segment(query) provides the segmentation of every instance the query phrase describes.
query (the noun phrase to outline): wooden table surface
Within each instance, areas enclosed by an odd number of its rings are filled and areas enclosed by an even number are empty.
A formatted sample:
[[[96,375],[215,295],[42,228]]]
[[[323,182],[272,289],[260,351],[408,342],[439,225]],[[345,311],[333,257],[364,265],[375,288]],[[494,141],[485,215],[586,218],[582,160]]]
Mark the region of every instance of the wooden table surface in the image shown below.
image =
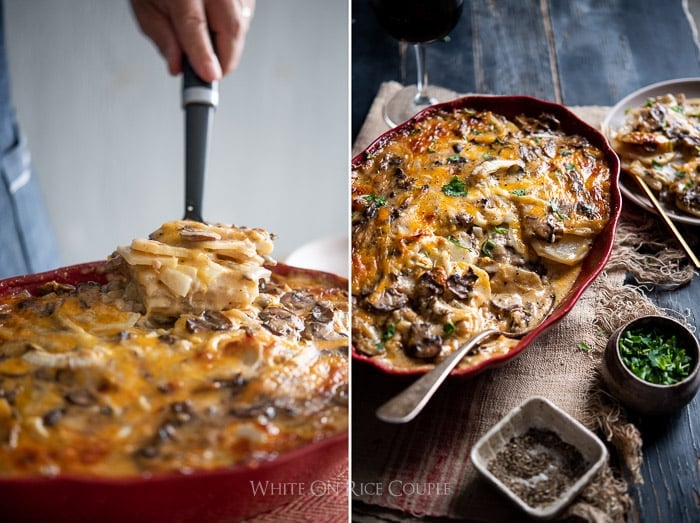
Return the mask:
[[[700,77],[700,64],[693,22],[683,1],[629,0],[465,0],[462,18],[447,40],[428,45],[427,57],[430,82],[460,92],[529,95],[570,105],[613,105],[629,93],[649,84],[675,78]],[[643,434],[644,445],[643,484],[630,486],[634,505],[629,521],[681,523],[700,521],[700,399],[699,395],[677,415],[665,419],[632,418]],[[352,0],[352,136],[357,134],[382,81],[402,80],[397,42],[385,33],[377,23],[368,0]],[[691,321],[697,324],[697,307],[700,303],[700,283],[697,275],[688,286],[670,292],[656,291],[651,294],[656,304],[682,312],[690,311]],[[698,227],[686,226],[682,230],[700,255]],[[407,83],[416,83],[412,54],[407,54]],[[696,0],[690,0],[690,11],[700,3]]]

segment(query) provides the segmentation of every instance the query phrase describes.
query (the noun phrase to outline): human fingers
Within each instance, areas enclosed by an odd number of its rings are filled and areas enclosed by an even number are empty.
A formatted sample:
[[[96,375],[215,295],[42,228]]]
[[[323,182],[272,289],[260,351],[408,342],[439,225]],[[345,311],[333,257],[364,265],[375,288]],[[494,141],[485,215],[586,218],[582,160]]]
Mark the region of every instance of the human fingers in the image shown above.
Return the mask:
[[[161,54],[165,59],[170,73],[174,75],[179,74],[182,69],[182,55],[183,51],[179,43],[173,26],[170,21],[170,17],[167,11],[158,1],[150,0],[131,0],[132,9],[139,26],[144,34],[150,38],[159,50]]]
[[[168,4],[172,23],[179,44],[187,56],[192,67],[202,80],[210,82],[220,79],[222,75],[222,69],[214,52],[209,33],[209,28],[203,0],[170,0]]]
[[[207,0],[206,5],[206,13],[210,29],[214,36],[217,55],[224,75],[228,74],[238,66],[243,50],[246,37],[255,8],[255,0]]]

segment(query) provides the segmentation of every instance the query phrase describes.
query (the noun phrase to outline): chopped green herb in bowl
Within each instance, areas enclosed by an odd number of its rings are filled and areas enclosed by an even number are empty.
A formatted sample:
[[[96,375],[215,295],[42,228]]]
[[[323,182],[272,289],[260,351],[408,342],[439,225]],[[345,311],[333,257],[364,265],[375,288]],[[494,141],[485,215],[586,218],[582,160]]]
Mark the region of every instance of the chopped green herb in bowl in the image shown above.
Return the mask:
[[[689,326],[668,316],[649,315],[637,318],[618,328],[608,340],[601,369],[603,381],[611,394],[631,410],[644,415],[667,415],[679,409],[691,401],[700,387],[700,344]]]
[[[623,362],[636,376],[651,383],[662,385],[670,385],[678,382],[688,377],[691,369],[691,359],[685,348],[681,346],[675,334],[666,335],[657,328],[648,329],[637,328],[625,331],[620,338],[619,345],[620,354]]]

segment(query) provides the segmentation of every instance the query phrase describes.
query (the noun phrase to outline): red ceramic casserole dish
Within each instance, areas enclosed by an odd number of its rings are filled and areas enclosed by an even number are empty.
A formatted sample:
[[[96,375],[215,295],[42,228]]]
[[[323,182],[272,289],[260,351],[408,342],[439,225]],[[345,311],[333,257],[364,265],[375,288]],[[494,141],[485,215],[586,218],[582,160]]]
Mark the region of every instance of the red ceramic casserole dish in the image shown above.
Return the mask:
[[[307,493],[313,482],[331,482],[347,462],[348,433],[340,433],[281,454],[272,460],[211,471],[196,471],[189,474],[169,473],[143,477],[109,478],[63,475],[52,477],[0,477],[0,521],[106,522],[145,521],[153,522],[234,521],[269,510],[299,497],[299,489],[281,489],[263,494],[253,485],[268,484],[305,485]],[[105,283],[104,262],[92,262],[44,273],[12,278],[0,281],[0,296],[23,291],[34,292],[44,283],[52,281],[74,285],[90,281]],[[330,274],[295,268],[280,264],[272,270],[282,274],[299,271],[308,276],[345,288],[347,280]]]
[[[440,112],[462,111],[467,113],[487,111],[513,120],[520,115],[539,119],[542,115],[552,115],[559,123],[559,129],[567,135],[578,135],[602,152],[602,160],[609,168],[609,218],[603,229],[598,233],[581,265],[580,271],[569,291],[558,302],[551,314],[538,327],[523,338],[505,354],[492,355],[470,367],[454,369],[453,375],[470,376],[487,368],[502,364],[519,354],[541,333],[561,320],[572,308],[585,290],[602,270],[610,255],[614,242],[615,232],[621,209],[621,197],[618,183],[619,173],[619,159],[600,132],[579,118],[564,106],[526,96],[468,96],[449,102],[429,107],[411,119],[381,135],[362,152],[352,159],[353,172],[361,168],[364,162],[371,161],[394,139],[401,136],[408,137],[413,136],[423,122],[428,129],[430,118]],[[401,368],[388,364],[380,359],[362,352],[353,346],[352,355],[354,360],[373,366],[391,375],[415,375],[424,373],[426,368]],[[385,206],[387,200],[371,194],[362,196],[368,204],[373,204],[377,207]],[[462,185],[450,188],[454,190],[466,188]],[[454,175],[452,183],[460,181]]]

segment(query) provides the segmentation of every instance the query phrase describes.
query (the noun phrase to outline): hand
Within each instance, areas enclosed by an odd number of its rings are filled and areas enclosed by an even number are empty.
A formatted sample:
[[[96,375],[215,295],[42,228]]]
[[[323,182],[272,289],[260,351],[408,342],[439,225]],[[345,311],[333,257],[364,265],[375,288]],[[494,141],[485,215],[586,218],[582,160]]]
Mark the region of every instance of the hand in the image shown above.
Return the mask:
[[[171,74],[176,75],[182,72],[182,55],[186,54],[193,68],[204,81],[211,82],[219,79],[236,68],[241,57],[246,36],[255,6],[255,0],[131,0],[132,9],[141,29],[156,45],[166,60]],[[214,39],[216,55],[213,50],[210,33]]]

